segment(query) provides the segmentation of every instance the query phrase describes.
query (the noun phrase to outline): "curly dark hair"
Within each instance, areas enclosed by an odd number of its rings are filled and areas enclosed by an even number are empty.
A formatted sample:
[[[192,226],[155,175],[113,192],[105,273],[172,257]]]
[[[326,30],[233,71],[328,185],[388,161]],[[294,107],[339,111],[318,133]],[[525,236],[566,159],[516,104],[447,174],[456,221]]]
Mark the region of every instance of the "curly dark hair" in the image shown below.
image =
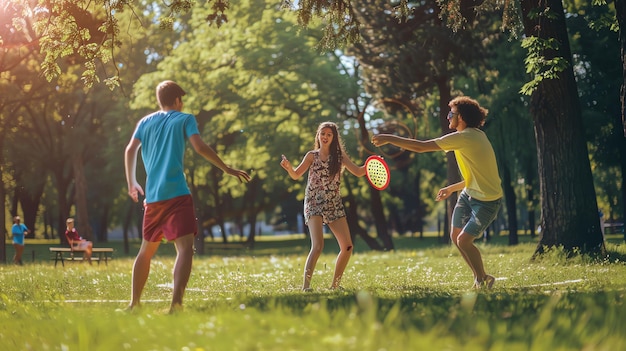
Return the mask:
[[[471,128],[478,128],[484,125],[488,110],[480,106],[480,104],[475,100],[465,96],[457,97],[450,101],[449,106],[456,106],[457,112],[461,115],[467,126]]]
[[[315,140],[315,144],[314,149],[320,149],[319,135],[324,128],[328,128],[332,131],[333,139],[330,145],[329,160],[329,172],[331,177],[333,177],[342,170],[342,157],[344,149],[343,143],[339,135],[337,125],[332,122],[324,122],[319,125],[316,133]]]

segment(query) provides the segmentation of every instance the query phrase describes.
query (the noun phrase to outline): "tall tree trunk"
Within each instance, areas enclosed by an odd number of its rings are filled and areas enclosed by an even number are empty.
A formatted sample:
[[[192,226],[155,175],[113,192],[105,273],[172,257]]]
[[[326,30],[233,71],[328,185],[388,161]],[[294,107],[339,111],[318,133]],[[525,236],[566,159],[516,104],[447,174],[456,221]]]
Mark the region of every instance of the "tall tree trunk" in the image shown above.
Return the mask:
[[[247,215],[248,224],[250,229],[249,228],[249,233],[248,237],[246,241],[250,248],[253,248],[254,246],[257,229],[256,220],[257,222],[258,212],[256,211],[250,210]]]
[[[228,237],[227,239],[228,234],[226,231],[224,222],[222,217],[218,217],[217,223],[220,229],[220,230],[222,237],[222,242],[224,243],[228,243]]]
[[[535,195],[535,182],[536,172],[534,171],[534,167],[526,167],[527,171],[525,179],[525,183],[527,194],[527,201],[528,223],[530,228],[530,232],[531,238],[534,238],[536,233],[535,203],[534,197]]]
[[[623,130],[623,134],[626,139],[626,0],[615,0],[616,16],[618,21],[619,27],[619,36],[621,47],[621,57],[623,73],[623,81],[624,83],[621,88],[621,112]]]
[[[541,81],[531,96],[530,112],[533,117],[537,145],[539,178],[540,182],[542,211],[541,226],[541,236],[536,253],[541,253],[545,247],[563,246],[566,250],[579,249],[585,251],[602,250],[603,239],[600,229],[597,204],[586,144],[584,137],[581,111],[576,84],[571,63],[572,59],[567,32],[564,12],[561,0],[521,0],[521,6],[526,37],[537,37],[544,40],[555,39],[558,43],[558,48],[545,50],[542,55],[548,60],[561,56],[571,64],[558,75],[557,79],[545,79]]]
[[[226,201],[226,195],[220,197],[219,190],[220,189],[219,182],[222,175],[222,171],[214,167],[210,171],[210,178],[211,184],[210,191],[213,195],[215,203],[214,214],[222,235],[222,243],[229,243],[228,234],[225,228],[225,209],[228,207]]]
[[[23,212],[23,222],[29,230],[29,234],[25,238],[35,238],[36,224],[39,207],[44,192],[45,184],[44,177],[35,183],[30,182],[26,185],[21,176],[17,180],[18,185],[15,190],[12,205],[11,213],[17,215],[18,211],[18,207],[20,204]]]
[[[447,116],[449,109],[448,103],[451,101],[451,89],[448,82],[450,80],[446,77],[443,77],[438,80],[438,85],[440,97],[439,101],[440,111],[439,119],[442,132],[443,135],[455,132],[449,128],[449,123]],[[448,185],[460,182],[462,179],[458,167],[455,156],[453,152],[449,152],[446,154],[447,180]],[[458,196],[456,193],[449,197],[446,203],[446,224],[443,229],[443,236],[442,240],[446,243],[450,243],[450,228],[451,218]]]
[[[204,232],[203,221],[199,219],[197,223],[198,228],[197,229],[198,233],[194,239],[194,245],[196,254],[200,255],[204,255],[205,253],[205,241]]]
[[[622,62],[623,82],[621,89],[621,115],[623,131],[622,147],[620,151],[621,161],[622,183],[621,191],[623,207],[622,208],[622,218],[626,220],[626,187],[623,185],[626,184],[626,105],[626,0],[615,0],[616,15],[619,25],[619,32],[621,60]],[[624,239],[626,242],[626,231],[624,231]]]
[[[76,154],[72,161],[74,180],[75,193],[76,219],[78,231],[82,237],[93,242],[93,232],[89,221],[87,199],[87,183],[84,172],[84,165],[82,157]]]
[[[127,200],[128,206],[128,210],[126,211],[126,215],[123,222],[123,240],[124,254],[128,255],[130,250],[129,239],[129,233],[130,229],[133,224],[133,217],[135,210],[135,204],[130,198]]]
[[[386,251],[391,251],[395,249],[391,236],[388,230],[381,199],[380,192],[376,190],[370,186],[370,194],[371,210],[373,215],[378,236],[381,240]]]
[[[507,223],[509,231],[509,245],[515,245],[519,243],[517,231],[518,227],[516,202],[517,202],[515,191],[512,184],[511,175],[510,169],[504,165],[502,173],[502,184],[507,212]]]
[[[204,209],[202,205],[197,199],[198,199],[197,195],[199,191],[196,182],[195,171],[195,167],[188,168],[188,182],[192,196],[194,200],[195,211],[197,219],[197,229],[198,233],[194,239],[194,245],[196,254],[201,255],[205,255],[204,219]],[[211,232],[209,227],[209,232]]]
[[[0,263],[7,264],[6,241],[8,232],[5,226],[6,220],[6,194],[4,178],[1,175],[4,174],[4,159],[3,146],[4,136],[0,135],[0,203],[0,222],[4,224],[0,228]]]
[[[261,181],[256,177],[249,182],[248,181],[248,186],[244,195],[244,207],[246,215],[250,229],[249,234],[247,240],[247,242],[252,248],[254,245],[256,234],[256,221],[258,216],[259,210],[257,209],[261,206],[256,206],[257,202],[257,196],[261,187]]]
[[[246,215],[250,229],[247,241],[251,248],[254,246],[254,240],[256,240],[256,220],[258,216],[259,211],[255,209],[255,205],[257,200],[257,195],[260,189],[261,181],[257,178],[252,178],[248,183],[248,187],[244,195],[243,202],[244,211],[243,211]],[[257,206],[258,209],[262,206]],[[243,230],[241,234],[243,235]]]
[[[420,238],[423,238],[424,232],[424,218],[426,215],[425,205],[421,200],[421,190],[420,186],[422,177],[419,171],[414,180],[414,186],[416,190],[416,197],[417,199],[415,209],[415,218],[413,222],[416,226],[415,228],[411,228],[411,237],[415,231],[419,232]]]
[[[52,237],[50,236],[48,231],[50,222],[49,219],[49,211],[45,210],[42,216],[43,218],[43,234],[45,239],[49,239]]]
[[[67,244],[67,240],[65,237],[64,233],[66,229],[66,219],[68,218],[71,205],[68,201],[68,197],[67,196],[70,182],[72,178],[70,175],[66,175],[65,165],[61,164],[54,168],[53,172],[55,176],[55,182],[57,190],[58,211],[56,223],[60,241],[61,244]]]
[[[387,221],[385,217],[381,199],[379,191],[376,190],[370,186],[370,198],[371,212],[374,219],[378,237],[381,239],[385,250],[394,250],[394,243],[387,227]],[[364,113],[360,113],[358,119],[361,146],[369,145],[369,133],[366,126],[364,118]],[[376,250],[377,248],[371,241],[367,240],[366,241],[371,248]],[[355,210],[356,214],[356,202],[353,202]]]
[[[97,242],[108,242],[108,229],[109,217],[111,206],[107,205],[101,209],[100,214],[100,219],[98,222],[97,229],[95,235]]]

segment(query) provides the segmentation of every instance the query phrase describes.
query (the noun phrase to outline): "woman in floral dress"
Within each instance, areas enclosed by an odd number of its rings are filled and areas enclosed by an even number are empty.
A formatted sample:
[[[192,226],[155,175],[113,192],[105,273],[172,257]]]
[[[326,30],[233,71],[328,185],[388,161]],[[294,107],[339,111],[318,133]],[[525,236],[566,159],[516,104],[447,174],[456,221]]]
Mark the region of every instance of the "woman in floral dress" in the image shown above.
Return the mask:
[[[327,224],[337,240],[340,248],[336,261],[334,274],[331,289],[339,288],[341,279],[352,253],[353,246],[340,191],[340,185],[341,173],[344,167],[355,176],[361,177],[365,175],[365,167],[355,165],[346,154],[342,141],[338,133],[336,124],[331,122],[325,122],[320,124],[316,133],[314,149],[306,153],[302,161],[297,167],[293,168],[288,159],[282,154],[281,165],[294,180],[299,179],[308,169],[308,180],[305,193],[304,206],[305,223],[308,225],[311,239],[311,248],[307,258],[304,270],[303,291],[311,291],[310,285],[316,264],[323,250],[324,245],[323,234],[323,225]]]

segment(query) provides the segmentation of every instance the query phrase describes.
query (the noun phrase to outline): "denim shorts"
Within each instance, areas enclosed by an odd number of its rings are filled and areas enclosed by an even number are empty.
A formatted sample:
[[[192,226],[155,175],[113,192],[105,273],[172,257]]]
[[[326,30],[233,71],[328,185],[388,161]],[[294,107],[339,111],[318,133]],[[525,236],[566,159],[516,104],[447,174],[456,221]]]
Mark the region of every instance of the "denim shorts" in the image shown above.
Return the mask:
[[[480,237],[487,228],[495,219],[499,211],[501,205],[502,199],[491,201],[481,201],[469,196],[464,189],[460,194],[452,215],[452,223],[453,227],[460,228],[465,232],[475,237]]]

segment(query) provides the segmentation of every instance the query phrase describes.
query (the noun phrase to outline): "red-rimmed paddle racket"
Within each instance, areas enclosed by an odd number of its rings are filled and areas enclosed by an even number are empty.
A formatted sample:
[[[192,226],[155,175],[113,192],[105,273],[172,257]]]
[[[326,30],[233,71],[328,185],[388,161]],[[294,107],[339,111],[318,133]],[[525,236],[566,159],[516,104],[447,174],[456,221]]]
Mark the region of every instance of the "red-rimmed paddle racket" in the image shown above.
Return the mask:
[[[366,177],[369,182],[375,189],[380,191],[386,189],[389,184],[390,180],[390,172],[387,164],[381,156],[373,155],[368,157],[365,163]]]

